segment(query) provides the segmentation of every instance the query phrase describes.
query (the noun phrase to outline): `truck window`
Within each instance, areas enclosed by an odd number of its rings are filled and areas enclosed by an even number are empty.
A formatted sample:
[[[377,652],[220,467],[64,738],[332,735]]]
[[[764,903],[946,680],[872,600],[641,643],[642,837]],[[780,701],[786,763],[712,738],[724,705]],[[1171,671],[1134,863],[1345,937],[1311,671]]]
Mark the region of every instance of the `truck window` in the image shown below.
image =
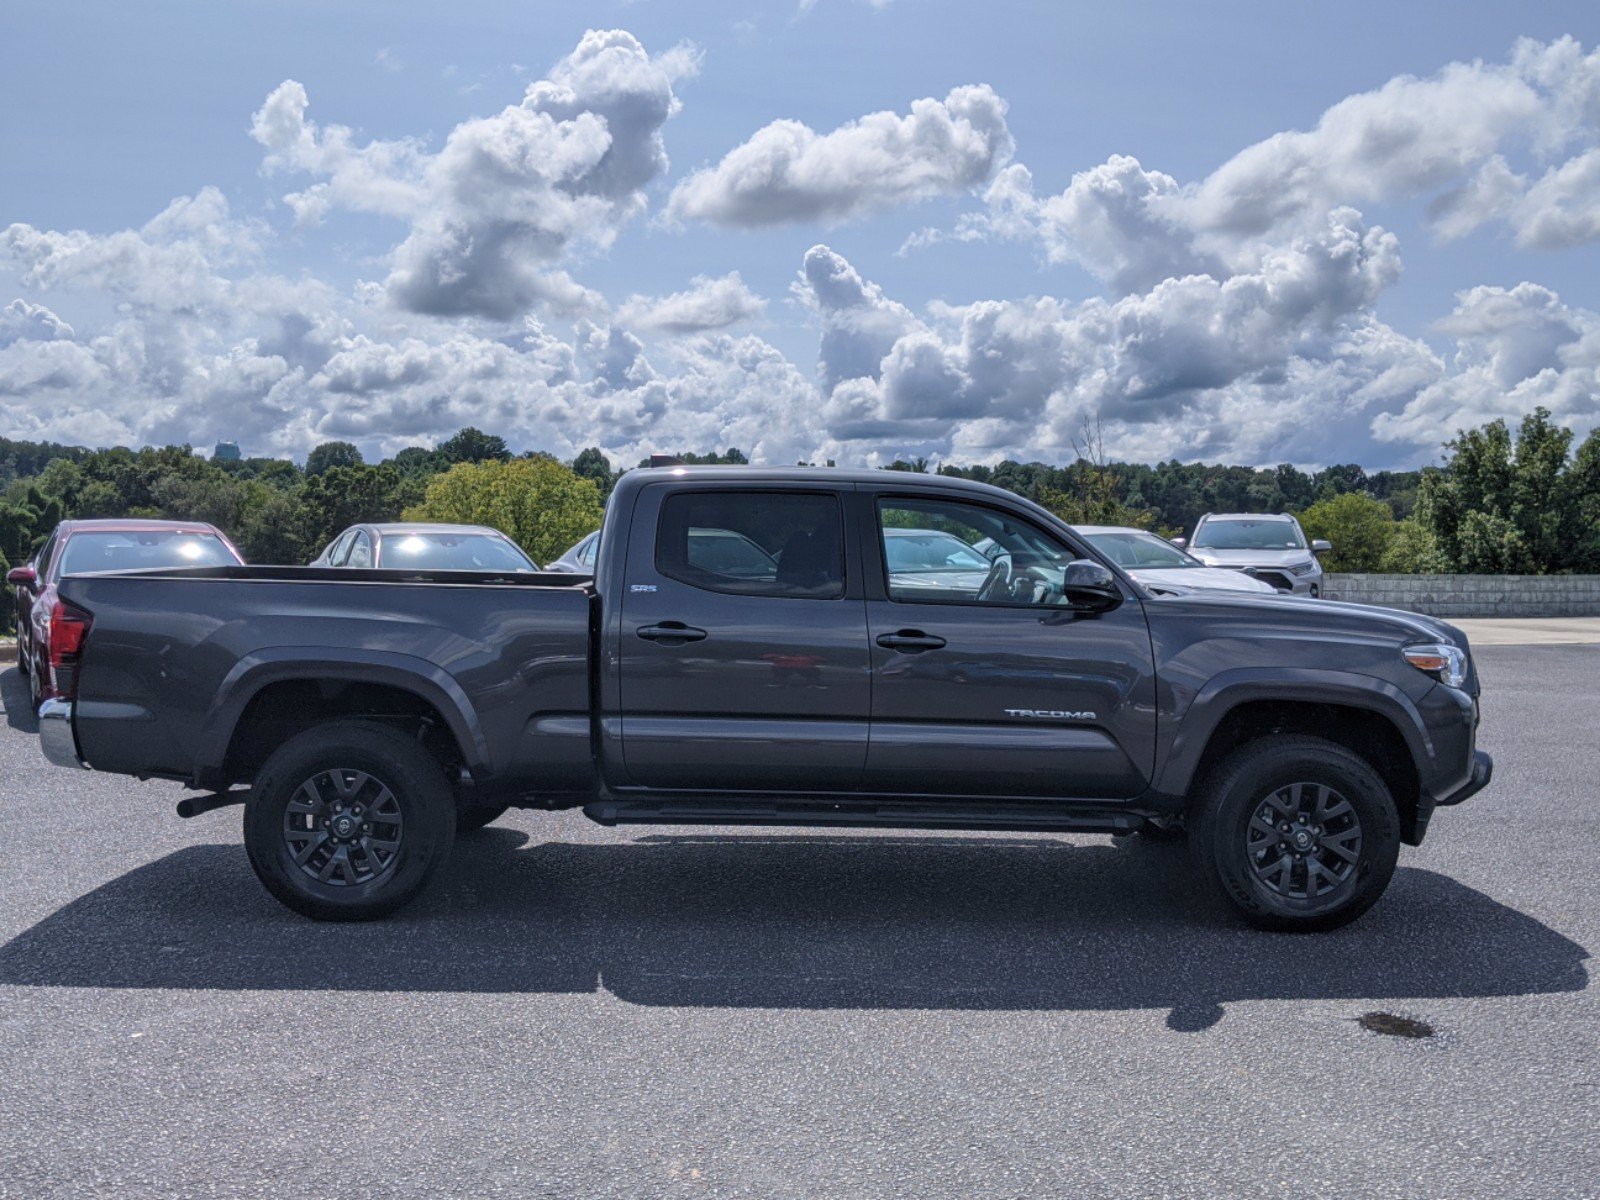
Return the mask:
[[[753,490],[744,492],[674,492],[663,503],[657,532],[656,565],[662,575],[708,591],[760,596],[829,599],[844,595],[843,513],[837,495]]]
[[[997,510],[964,502],[915,498],[880,499],[879,522],[889,598],[896,601],[917,602],[1023,604],[1063,604],[1067,601],[1061,589],[1066,564],[1077,556],[1069,547],[1037,526]]]

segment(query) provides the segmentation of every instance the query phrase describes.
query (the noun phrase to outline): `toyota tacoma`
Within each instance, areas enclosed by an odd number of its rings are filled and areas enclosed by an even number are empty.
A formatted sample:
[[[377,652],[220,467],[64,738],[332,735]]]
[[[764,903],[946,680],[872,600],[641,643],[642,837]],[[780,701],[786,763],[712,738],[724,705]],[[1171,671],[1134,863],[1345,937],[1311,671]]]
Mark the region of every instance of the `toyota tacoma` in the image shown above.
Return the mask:
[[[809,825],[1045,831],[1186,839],[1199,870],[1250,923],[1282,930],[1332,929],[1365,912],[1387,887],[1402,844],[1419,845],[1437,808],[1463,801],[1490,781],[1491,759],[1476,747],[1478,681],[1463,633],[1415,614],[1287,597],[1170,588],[1158,597],[1048,511],[1006,491],[965,480],[871,471],[704,467],[633,470],[621,479],[608,506],[593,574],[219,567],[65,576],[58,586],[65,617],[78,625],[41,715],[42,748],[54,763],[183,783],[183,816],[242,800],[245,851],[262,884],[285,905],[312,918],[356,921],[390,913],[422,890],[463,831],[514,808],[580,810],[601,824]]]

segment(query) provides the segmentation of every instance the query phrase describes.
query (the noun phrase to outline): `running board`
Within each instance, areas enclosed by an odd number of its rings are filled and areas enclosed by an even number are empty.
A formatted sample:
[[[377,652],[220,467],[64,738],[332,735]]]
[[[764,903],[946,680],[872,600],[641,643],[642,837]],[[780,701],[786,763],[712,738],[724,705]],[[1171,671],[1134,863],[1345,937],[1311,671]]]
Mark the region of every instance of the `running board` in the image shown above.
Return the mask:
[[[586,817],[604,826],[639,823],[660,824],[879,827],[962,830],[1105,833],[1132,833],[1144,823],[1144,817],[1128,811],[1050,805],[944,803],[923,801],[681,800],[628,798],[596,801],[582,807]]]

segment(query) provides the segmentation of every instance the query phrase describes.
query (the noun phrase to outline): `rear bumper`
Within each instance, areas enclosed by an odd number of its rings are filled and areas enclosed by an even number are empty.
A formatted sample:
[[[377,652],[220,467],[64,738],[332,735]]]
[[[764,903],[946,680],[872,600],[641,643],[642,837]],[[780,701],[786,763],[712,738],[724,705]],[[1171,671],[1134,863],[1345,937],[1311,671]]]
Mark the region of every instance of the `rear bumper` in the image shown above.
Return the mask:
[[[39,731],[41,747],[46,758],[54,765],[71,768],[84,768],[85,764],[80,756],[73,726],[73,702],[53,698],[45,701],[39,711]]]
[[[1451,806],[1461,803],[1483,789],[1491,782],[1493,773],[1493,759],[1486,751],[1476,750],[1471,774],[1467,783],[1449,795],[1440,798],[1435,802],[1439,806]]]

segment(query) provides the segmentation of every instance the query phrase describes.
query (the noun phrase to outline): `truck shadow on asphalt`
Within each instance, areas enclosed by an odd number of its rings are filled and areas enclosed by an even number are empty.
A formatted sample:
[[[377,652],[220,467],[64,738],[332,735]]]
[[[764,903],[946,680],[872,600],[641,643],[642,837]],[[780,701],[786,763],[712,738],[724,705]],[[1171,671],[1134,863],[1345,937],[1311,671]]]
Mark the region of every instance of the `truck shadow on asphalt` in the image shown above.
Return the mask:
[[[140,867],[75,900],[0,948],[0,984],[63,987],[589,993],[601,989],[641,1005],[1009,1010],[1169,1009],[1173,1029],[1206,1029],[1234,1000],[1483,997],[1579,991],[1587,986],[1586,949],[1530,917],[1433,871],[1402,867],[1379,907],[1350,928],[1324,935],[1270,935],[1246,929],[1199,889],[1178,848],[1011,838],[671,834],[607,843],[528,842],[522,831],[493,828],[462,838],[442,876],[422,899],[387,921],[361,925],[322,925],[291,915],[264,894],[238,845],[195,845]]]
[[[22,675],[21,671],[13,665],[7,668],[0,668],[0,708],[4,711],[8,726],[21,732],[33,734],[38,733],[38,720],[31,701],[28,679]]]

